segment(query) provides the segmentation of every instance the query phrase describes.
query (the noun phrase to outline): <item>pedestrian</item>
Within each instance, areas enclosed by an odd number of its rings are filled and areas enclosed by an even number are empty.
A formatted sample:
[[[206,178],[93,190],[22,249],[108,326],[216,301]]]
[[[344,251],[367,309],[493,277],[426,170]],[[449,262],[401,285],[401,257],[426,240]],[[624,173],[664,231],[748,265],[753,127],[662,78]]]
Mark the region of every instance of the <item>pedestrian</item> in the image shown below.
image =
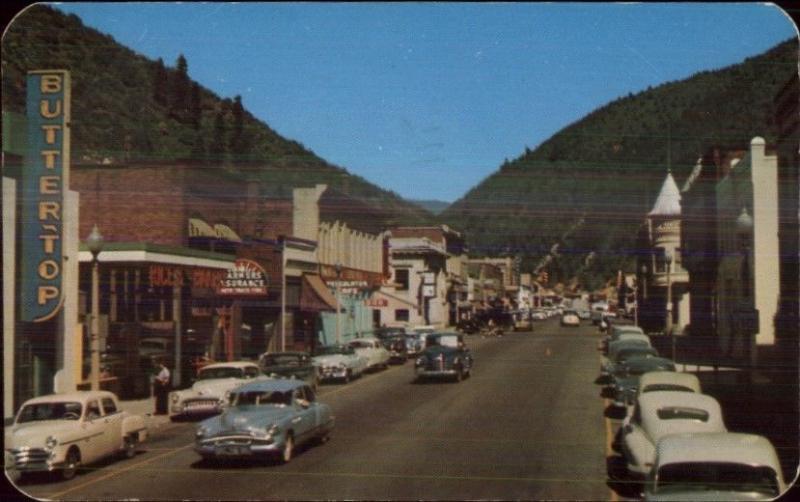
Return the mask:
[[[170,384],[170,371],[162,361],[158,361],[157,367],[159,371],[154,381],[155,409],[155,415],[163,415],[168,413],[167,407],[168,399],[168,395]]]

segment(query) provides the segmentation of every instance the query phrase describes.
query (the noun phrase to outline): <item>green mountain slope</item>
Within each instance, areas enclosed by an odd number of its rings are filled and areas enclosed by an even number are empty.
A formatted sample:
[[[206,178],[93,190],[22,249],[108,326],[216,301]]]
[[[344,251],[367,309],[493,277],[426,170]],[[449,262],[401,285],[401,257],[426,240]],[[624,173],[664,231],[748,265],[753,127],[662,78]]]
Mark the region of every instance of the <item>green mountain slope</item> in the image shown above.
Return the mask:
[[[566,280],[577,275],[586,283],[598,284],[601,277],[608,277],[620,267],[631,270],[634,238],[637,228],[652,205],[670,164],[678,184],[682,184],[698,157],[710,146],[745,147],[755,135],[764,136],[768,143],[775,140],[773,97],[797,69],[797,40],[789,40],[758,56],[721,70],[701,72],[683,81],[669,83],[613,101],[559,132],[533,150],[528,150],[512,161],[508,162],[448,208],[440,217],[448,224],[465,231],[471,251],[488,254],[519,254],[525,257],[522,271],[535,269],[555,244],[559,244],[557,258],[549,261],[550,280]],[[594,250],[593,260],[586,258]]]
[[[282,137],[242,107],[239,99],[222,98],[188,78],[187,67],[192,62],[178,62],[174,68],[165,66],[161,61],[153,61],[119,44],[111,37],[83,25],[79,18],[43,5],[35,5],[20,14],[9,27],[2,41],[2,104],[4,110],[24,113],[26,71],[34,69],[58,68],[70,70],[72,78],[72,157],[74,163],[91,163],[107,161],[131,163],[188,160],[215,169],[223,169],[262,180],[264,194],[287,195],[292,186],[305,186],[325,182],[342,193],[359,199],[385,217],[387,224],[428,224],[433,216],[423,209],[404,200],[395,193],[381,189],[344,169],[330,164],[297,142]]]

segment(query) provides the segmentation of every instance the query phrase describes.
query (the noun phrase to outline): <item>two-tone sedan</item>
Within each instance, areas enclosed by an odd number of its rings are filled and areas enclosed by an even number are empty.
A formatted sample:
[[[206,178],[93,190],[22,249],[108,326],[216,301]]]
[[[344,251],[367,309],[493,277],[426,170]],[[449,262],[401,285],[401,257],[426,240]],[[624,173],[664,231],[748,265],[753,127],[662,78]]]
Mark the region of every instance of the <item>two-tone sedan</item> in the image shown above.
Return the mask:
[[[280,377],[297,379],[302,380],[316,390],[319,382],[318,368],[313,363],[310,353],[299,351],[287,351],[283,352],[264,353],[260,356],[258,365],[261,371],[266,375],[273,377]]]
[[[85,391],[41,396],[26,401],[21,407],[12,426],[5,430],[5,456],[13,465],[7,465],[6,469],[15,473],[40,472],[58,472],[64,480],[73,479],[79,467],[118,454],[131,458],[135,455],[138,444],[147,439],[147,429],[143,417],[121,410],[116,395],[107,391]]]
[[[353,348],[358,356],[364,357],[367,361],[367,367],[369,370],[384,369],[388,367],[390,354],[378,338],[369,337],[353,339],[348,345]]]
[[[340,380],[347,384],[353,378],[360,377],[367,368],[367,362],[366,358],[356,354],[355,349],[347,345],[333,345],[329,346],[321,346],[314,349],[312,361],[317,368],[317,372],[321,381],[334,380]]]
[[[233,458],[277,458],[283,463],[288,463],[292,458],[297,444],[313,441],[325,443],[334,427],[334,417],[329,406],[317,401],[315,391],[302,381],[294,379],[280,379],[254,382],[243,385],[231,393],[228,405],[223,413],[200,423],[196,431],[194,450],[205,459],[210,460]]]
[[[415,379],[419,381],[428,378],[451,378],[458,382],[466,376],[470,376],[474,361],[471,353],[464,341],[463,335],[456,333],[440,333],[427,335],[426,340],[427,347],[415,361]]]
[[[613,406],[621,408],[633,403],[637,393],[640,378],[649,372],[675,372],[675,365],[673,361],[669,359],[661,357],[633,357],[618,366],[616,372],[612,376],[612,383],[614,390],[614,397]]]
[[[235,388],[254,379],[266,379],[256,363],[249,361],[233,361],[209,364],[199,370],[196,380],[190,388],[171,392],[169,396],[169,413],[172,420],[202,416],[219,413],[226,402],[227,394]]]

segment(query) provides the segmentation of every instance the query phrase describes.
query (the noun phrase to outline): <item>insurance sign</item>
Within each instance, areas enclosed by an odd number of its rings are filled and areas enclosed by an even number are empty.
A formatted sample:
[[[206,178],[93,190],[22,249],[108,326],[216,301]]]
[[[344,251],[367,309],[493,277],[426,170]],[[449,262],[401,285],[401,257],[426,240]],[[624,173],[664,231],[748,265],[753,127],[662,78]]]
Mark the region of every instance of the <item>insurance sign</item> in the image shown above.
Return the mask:
[[[21,183],[22,210],[21,215],[21,256],[20,319],[24,321],[40,322],[53,318],[59,311],[63,302],[63,217],[64,192],[68,187],[69,153],[70,137],[69,131],[70,111],[70,73],[64,70],[41,70],[29,72],[27,78],[27,149]]]

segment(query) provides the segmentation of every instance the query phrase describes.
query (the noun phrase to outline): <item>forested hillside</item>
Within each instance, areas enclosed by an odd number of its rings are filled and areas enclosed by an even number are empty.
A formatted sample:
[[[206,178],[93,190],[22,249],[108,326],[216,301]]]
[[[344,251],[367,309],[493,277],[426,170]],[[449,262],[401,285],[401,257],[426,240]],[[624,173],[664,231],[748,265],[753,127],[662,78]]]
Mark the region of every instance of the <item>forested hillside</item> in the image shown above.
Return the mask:
[[[699,157],[709,147],[746,147],[753,136],[764,136],[769,144],[775,140],[773,97],[798,68],[797,40],[789,40],[758,56],[722,70],[701,72],[683,81],[669,83],[615,100],[562,130],[533,150],[527,150],[516,159],[506,162],[493,174],[448,208],[440,217],[448,223],[466,232],[471,250],[478,253],[524,255],[523,271],[534,269],[557,243],[557,257],[548,264],[551,280],[566,280],[578,274],[584,283],[597,286],[601,277],[609,277],[619,266],[632,271],[633,241],[637,228],[652,205],[669,166],[680,186]]]
[[[430,222],[432,215],[423,209],[404,200],[395,193],[381,189],[363,179],[325,161],[299,143],[282,137],[243,107],[239,96],[223,99],[189,78],[189,62],[181,55],[172,67],[160,60],[153,61],[119,44],[111,37],[85,26],[79,18],[43,5],[35,5],[18,16],[7,30],[2,43],[3,76],[3,109],[23,113],[25,100],[25,75],[28,70],[56,68],[70,70],[72,78],[72,158],[75,163],[114,162],[136,163],[186,160],[259,178],[266,194],[287,195],[291,187],[326,183],[343,193],[363,200],[387,217],[387,223],[417,224]]]

